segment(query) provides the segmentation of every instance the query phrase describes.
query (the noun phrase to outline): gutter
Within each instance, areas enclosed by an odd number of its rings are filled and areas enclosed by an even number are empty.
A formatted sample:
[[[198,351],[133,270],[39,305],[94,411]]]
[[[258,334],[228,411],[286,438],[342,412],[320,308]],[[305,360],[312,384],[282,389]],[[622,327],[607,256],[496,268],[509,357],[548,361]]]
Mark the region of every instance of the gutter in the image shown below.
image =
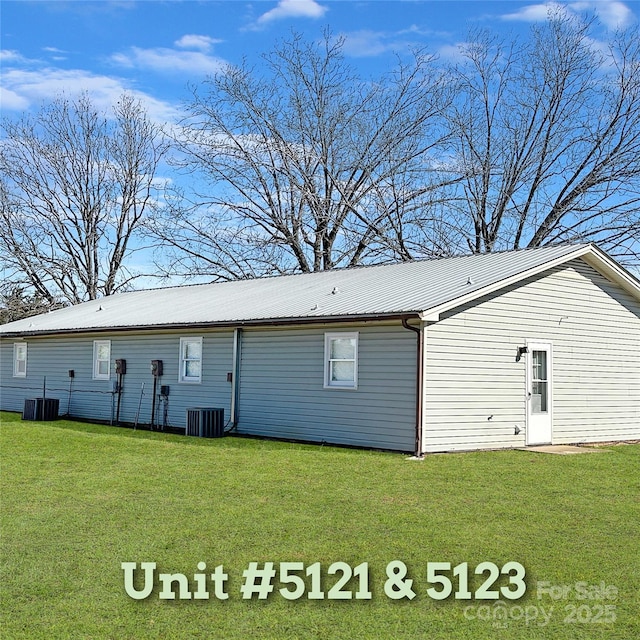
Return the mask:
[[[72,328],[13,331],[0,332],[0,339],[22,337],[40,337],[60,335],[150,331],[229,328],[260,327],[346,323],[376,321],[388,321],[401,320],[405,318],[420,318],[420,311],[413,312],[409,311],[402,314],[397,313],[385,314],[357,314],[351,315],[283,318],[221,321],[215,322],[187,322],[160,324],[130,325]]]
[[[233,338],[233,348],[231,381],[232,385],[230,407],[230,426],[227,432],[233,431],[237,427],[238,419],[239,391],[240,362],[241,358],[242,328],[235,328]]]
[[[423,327],[415,327],[408,324],[408,317],[401,318],[403,328],[413,331],[417,334],[417,339],[416,388],[416,424],[415,447],[415,458],[423,458],[422,444],[423,442],[423,402],[424,380],[424,331]]]

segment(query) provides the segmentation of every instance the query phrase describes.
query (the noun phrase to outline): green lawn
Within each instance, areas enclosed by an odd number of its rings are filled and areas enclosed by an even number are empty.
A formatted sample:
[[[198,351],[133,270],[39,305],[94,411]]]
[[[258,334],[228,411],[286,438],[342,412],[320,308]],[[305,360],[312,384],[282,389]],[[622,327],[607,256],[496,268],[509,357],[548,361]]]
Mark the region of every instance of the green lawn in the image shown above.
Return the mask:
[[[418,463],[404,455],[236,438],[207,440],[71,422],[22,422],[16,414],[2,413],[1,418],[1,638],[116,638],[325,638],[329,639],[640,638],[640,445],[615,446],[602,453],[562,456],[513,451],[433,455]],[[274,592],[265,600],[242,598],[243,571],[253,562],[303,562],[305,567],[320,562],[321,582],[315,589],[327,594],[340,575],[326,576],[330,564],[341,561],[353,568],[367,561],[371,599],[355,599],[356,592],[368,590],[355,577],[344,588],[355,596],[350,600],[308,599],[312,578],[306,577],[304,596],[289,601],[278,593],[285,585],[274,579]],[[519,600],[433,600],[427,593],[427,562],[469,563],[471,593],[484,581],[472,569],[487,560],[499,566],[514,560],[526,567],[526,594]],[[161,600],[159,585],[145,600],[135,600],[125,593],[122,562],[156,562],[158,573],[185,573],[196,590],[193,575],[199,562],[206,562],[208,574],[223,564],[229,599],[217,600],[209,580],[210,600]],[[386,566],[397,559],[407,564],[415,598],[394,600],[385,595]],[[598,597],[600,585],[616,587],[603,598],[582,599],[578,582]],[[560,594],[565,584],[566,597],[553,600],[538,587],[539,580]],[[508,585],[503,575],[493,588]],[[138,571],[136,589],[144,586]]]

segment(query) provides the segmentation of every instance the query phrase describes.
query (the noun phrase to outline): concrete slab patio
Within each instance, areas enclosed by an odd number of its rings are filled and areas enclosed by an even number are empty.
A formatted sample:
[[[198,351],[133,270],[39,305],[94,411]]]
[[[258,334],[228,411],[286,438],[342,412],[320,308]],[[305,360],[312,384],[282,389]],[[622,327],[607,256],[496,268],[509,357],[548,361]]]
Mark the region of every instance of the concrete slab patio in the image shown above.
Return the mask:
[[[519,450],[537,453],[545,453],[563,455],[568,455],[599,452],[606,452],[608,449],[571,445],[543,445],[539,446],[532,446],[519,448]]]

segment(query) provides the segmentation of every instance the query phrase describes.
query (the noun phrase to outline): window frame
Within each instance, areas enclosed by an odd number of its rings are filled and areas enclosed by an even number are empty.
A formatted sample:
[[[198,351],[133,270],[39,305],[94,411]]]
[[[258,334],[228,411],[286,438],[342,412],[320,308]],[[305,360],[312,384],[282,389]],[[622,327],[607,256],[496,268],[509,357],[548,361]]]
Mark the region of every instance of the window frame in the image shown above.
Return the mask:
[[[26,342],[15,342],[13,346],[13,377],[20,378],[27,378],[27,366],[28,350]],[[18,358],[18,352],[21,347],[24,347],[24,358]],[[19,363],[24,361],[24,370],[22,373],[19,369]]]
[[[184,384],[201,384],[202,380],[203,352],[203,336],[186,336],[180,338],[179,357],[178,382]],[[182,345],[190,343],[198,342],[200,346],[200,356],[198,359],[194,358],[184,358],[185,350]],[[185,363],[197,360],[200,362],[200,373],[198,377],[192,376],[187,376],[185,370]]]
[[[357,390],[358,386],[359,337],[359,332],[328,332],[324,334],[324,389],[351,390]],[[353,380],[346,383],[331,380],[331,361],[346,361],[354,363],[354,371]],[[331,359],[331,345],[333,340],[347,338],[355,341],[354,355],[353,359]]]
[[[531,398],[532,406],[531,410],[532,414],[549,414],[549,370],[548,355],[549,353],[547,349],[532,349],[531,356]],[[538,363],[535,356],[537,352],[545,355]],[[540,398],[540,409],[532,402],[538,397]],[[542,393],[535,393],[538,389]],[[536,370],[540,368],[540,374]]]
[[[101,380],[106,381],[110,380],[111,366],[111,340],[93,340],[93,359],[92,380]],[[100,347],[106,345],[108,348],[108,356],[107,360],[98,358]],[[100,373],[100,363],[107,361],[107,373]]]

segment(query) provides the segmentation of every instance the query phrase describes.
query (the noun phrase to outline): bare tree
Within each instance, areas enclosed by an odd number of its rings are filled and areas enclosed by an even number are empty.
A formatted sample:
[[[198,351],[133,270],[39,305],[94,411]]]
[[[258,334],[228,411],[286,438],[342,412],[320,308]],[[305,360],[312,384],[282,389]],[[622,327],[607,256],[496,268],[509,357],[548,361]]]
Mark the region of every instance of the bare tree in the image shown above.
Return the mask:
[[[326,34],[323,43],[306,44],[297,34],[266,56],[264,76],[246,66],[232,67],[210,78],[200,90],[196,89],[177,137],[188,170],[204,172],[208,186],[206,194],[197,194],[192,208],[184,208],[180,199],[174,208],[170,202],[149,228],[164,244],[165,269],[170,273],[207,274],[223,279],[251,277],[267,273],[308,272],[366,263],[413,258],[420,227],[413,224],[418,212],[423,219],[447,181],[438,166],[437,147],[441,140],[440,113],[449,100],[448,87],[433,58],[417,52],[410,63],[399,63],[395,72],[376,81],[363,81],[349,69],[342,54],[343,41]],[[407,240],[406,228],[412,227],[412,243]],[[423,237],[421,252],[430,251]]]
[[[10,281],[16,285],[29,287],[38,298],[53,304],[57,301],[74,303],[109,295],[129,286],[136,276],[127,268],[127,262],[138,247],[133,245],[134,236],[155,200],[154,176],[167,147],[158,128],[150,121],[140,103],[128,95],[123,95],[114,107],[112,117],[100,115],[87,95],[74,100],[62,97],[45,106],[34,116],[26,115],[18,121],[3,120],[5,137],[0,147],[0,259]]]
[[[6,323],[43,313],[63,307],[62,303],[52,305],[50,302],[35,294],[28,294],[23,287],[15,286],[10,283],[3,283],[0,287],[0,324]]]
[[[571,241],[596,241],[618,258],[632,264],[640,257],[640,38],[637,30],[616,33],[606,48],[599,46],[593,34],[594,21],[580,21],[556,10],[543,26],[534,27],[530,41],[505,45],[487,33],[476,34],[461,52],[464,60],[450,71],[459,90],[447,114],[453,142],[451,156],[462,178],[446,216],[450,244],[460,251],[485,252]]]

